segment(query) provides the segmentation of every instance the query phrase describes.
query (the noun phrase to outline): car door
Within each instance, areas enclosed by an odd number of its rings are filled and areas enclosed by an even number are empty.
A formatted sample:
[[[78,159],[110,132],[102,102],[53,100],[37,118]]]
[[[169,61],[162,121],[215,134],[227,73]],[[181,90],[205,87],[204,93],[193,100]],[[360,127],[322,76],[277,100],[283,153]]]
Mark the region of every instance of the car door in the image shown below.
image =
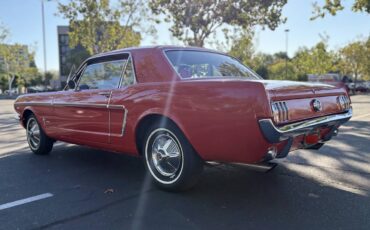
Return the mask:
[[[110,129],[110,111],[108,106],[113,89],[118,89],[122,75],[122,70],[127,61],[127,56],[119,57],[110,57],[95,59],[88,61],[85,68],[77,78],[77,84],[76,89],[67,92],[59,96],[54,98],[53,104],[55,117],[57,121],[55,125],[61,134],[63,139],[66,139],[72,142],[85,143],[109,143]]]
[[[133,62],[132,56],[130,56],[124,69],[119,89],[112,90],[111,98],[110,100],[109,107],[111,108],[110,113],[110,143],[114,145],[118,145],[122,144],[123,138],[125,134],[126,128],[128,121],[129,108],[126,102],[126,98],[129,98],[131,95],[129,88],[136,83],[136,79]]]

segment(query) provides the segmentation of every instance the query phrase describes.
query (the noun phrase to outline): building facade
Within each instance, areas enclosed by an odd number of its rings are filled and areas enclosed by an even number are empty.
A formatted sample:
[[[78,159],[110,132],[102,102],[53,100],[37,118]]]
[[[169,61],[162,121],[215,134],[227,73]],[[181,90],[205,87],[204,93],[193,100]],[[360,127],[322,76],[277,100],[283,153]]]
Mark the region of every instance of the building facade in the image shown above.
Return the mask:
[[[79,45],[73,48],[70,47],[69,42],[69,26],[59,26],[57,27],[58,37],[58,41],[59,63],[59,72],[61,88],[63,88],[66,84],[67,79],[72,67],[74,66],[77,68],[81,63],[88,55],[86,51],[83,47]]]

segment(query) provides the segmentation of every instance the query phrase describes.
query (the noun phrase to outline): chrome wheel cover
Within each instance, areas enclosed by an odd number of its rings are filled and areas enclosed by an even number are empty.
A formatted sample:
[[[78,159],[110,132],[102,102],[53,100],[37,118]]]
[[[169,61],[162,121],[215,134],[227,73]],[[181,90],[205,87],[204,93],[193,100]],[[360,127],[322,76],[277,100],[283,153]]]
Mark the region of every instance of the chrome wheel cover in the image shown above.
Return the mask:
[[[163,128],[160,128],[153,131],[149,136],[146,143],[145,153],[146,155],[146,162],[148,166],[150,172],[155,179],[162,183],[167,184],[174,183],[179,177],[182,171],[183,165],[183,154],[181,146],[178,140],[174,134],[168,130]]]
[[[29,145],[31,149],[36,150],[39,148],[40,142],[40,128],[35,118],[30,118],[27,123],[27,129],[26,127],[27,135],[27,140]]]

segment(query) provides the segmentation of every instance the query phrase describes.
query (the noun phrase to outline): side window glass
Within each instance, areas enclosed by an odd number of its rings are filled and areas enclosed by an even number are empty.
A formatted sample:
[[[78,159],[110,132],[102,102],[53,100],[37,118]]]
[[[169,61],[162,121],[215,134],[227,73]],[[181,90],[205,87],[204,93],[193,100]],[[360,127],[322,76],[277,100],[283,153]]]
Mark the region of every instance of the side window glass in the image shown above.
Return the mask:
[[[106,62],[88,65],[80,78],[79,85],[79,90],[98,89],[113,89],[118,87],[121,76],[123,66],[127,60],[120,60],[116,61]]]
[[[126,87],[131,85],[135,83],[135,75],[133,67],[132,59],[130,58],[129,58],[125,71],[123,75],[121,87]]]

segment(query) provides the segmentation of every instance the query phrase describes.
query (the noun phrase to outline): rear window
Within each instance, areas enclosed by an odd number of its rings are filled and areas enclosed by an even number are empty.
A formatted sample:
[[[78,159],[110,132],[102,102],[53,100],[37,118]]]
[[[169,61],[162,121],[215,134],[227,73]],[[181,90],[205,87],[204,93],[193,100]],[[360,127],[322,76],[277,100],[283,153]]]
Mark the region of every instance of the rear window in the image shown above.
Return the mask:
[[[245,77],[253,79],[261,79],[258,75],[235,59],[226,55],[216,53],[201,51],[179,50],[173,51],[167,51],[165,52],[172,65],[177,72],[183,79],[196,78],[210,78],[214,77],[216,78]]]

